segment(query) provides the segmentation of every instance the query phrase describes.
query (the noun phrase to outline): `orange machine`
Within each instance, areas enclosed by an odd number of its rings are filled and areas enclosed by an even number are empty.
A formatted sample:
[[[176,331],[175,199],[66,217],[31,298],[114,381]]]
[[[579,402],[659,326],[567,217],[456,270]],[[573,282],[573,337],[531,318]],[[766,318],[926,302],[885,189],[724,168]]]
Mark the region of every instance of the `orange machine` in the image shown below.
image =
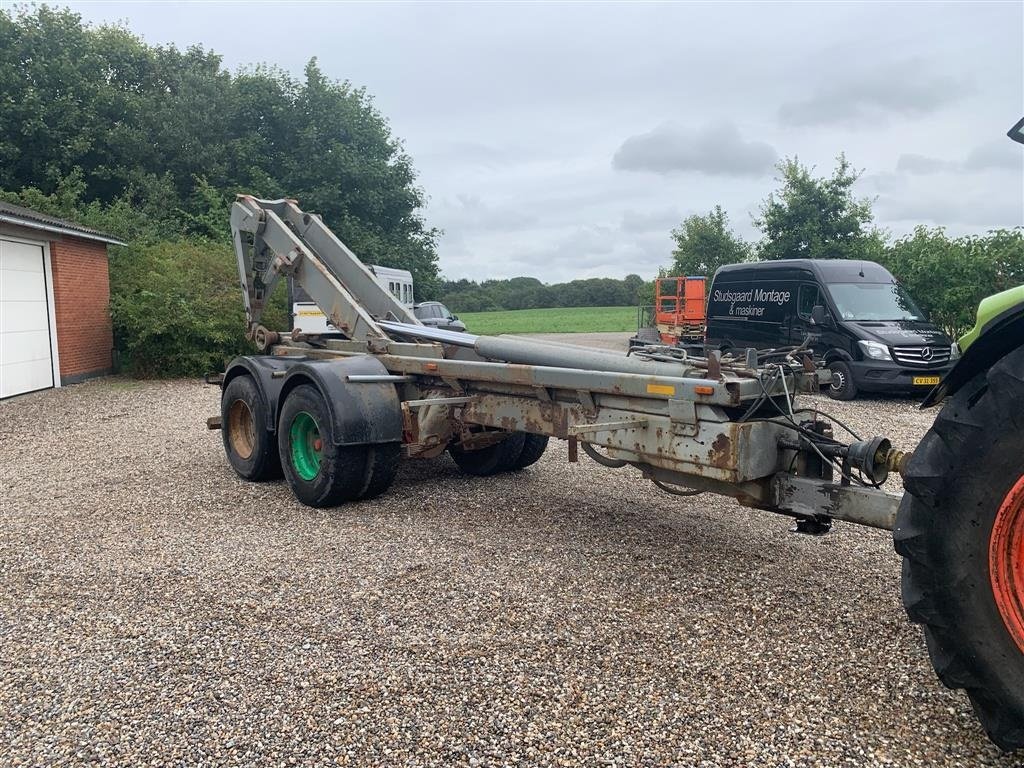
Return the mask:
[[[702,342],[705,334],[705,277],[701,276],[657,278],[655,282],[655,326],[661,341],[666,344],[677,344],[681,342]]]

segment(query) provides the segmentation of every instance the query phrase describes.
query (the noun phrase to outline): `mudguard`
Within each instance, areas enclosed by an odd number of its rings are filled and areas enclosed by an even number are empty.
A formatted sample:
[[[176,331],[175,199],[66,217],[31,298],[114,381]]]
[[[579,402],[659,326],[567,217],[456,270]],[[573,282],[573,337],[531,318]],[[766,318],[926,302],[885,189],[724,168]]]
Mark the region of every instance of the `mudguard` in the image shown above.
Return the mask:
[[[334,443],[340,446],[402,443],[402,414],[401,405],[395,385],[387,381],[370,383],[366,382],[355,383],[347,380],[348,375],[388,376],[389,372],[376,357],[369,355],[358,355],[346,358],[327,360],[302,360],[289,368],[279,393],[275,416],[289,391],[300,384],[311,384],[317,387],[324,397],[334,425]]]
[[[389,382],[355,383],[347,381],[348,375],[374,375],[387,376],[389,372],[378,359],[368,354],[337,359],[319,360],[303,357],[266,356],[240,356],[229,365],[224,378],[224,387],[234,377],[247,374],[253,376],[272,416],[264,428],[276,433],[281,406],[290,391],[301,384],[308,384],[317,388],[325,399],[334,426],[335,444],[340,445],[369,445],[402,442],[402,415],[400,402],[395,385]]]
[[[308,360],[304,358],[265,355],[239,356],[230,362],[225,372],[222,383],[222,390],[227,387],[231,380],[241,375],[250,375],[257,384],[258,391],[266,406],[267,422],[263,426],[267,431],[276,432],[279,399],[286,372],[296,364]]]
[[[989,368],[1003,357],[1024,344],[1024,285],[985,298],[979,305],[976,324],[973,329],[960,338],[959,342],[963,355],[944,380],[931,391],[921,404],[921,409],[939,404],[944,398],[953,394],[978,373]]]

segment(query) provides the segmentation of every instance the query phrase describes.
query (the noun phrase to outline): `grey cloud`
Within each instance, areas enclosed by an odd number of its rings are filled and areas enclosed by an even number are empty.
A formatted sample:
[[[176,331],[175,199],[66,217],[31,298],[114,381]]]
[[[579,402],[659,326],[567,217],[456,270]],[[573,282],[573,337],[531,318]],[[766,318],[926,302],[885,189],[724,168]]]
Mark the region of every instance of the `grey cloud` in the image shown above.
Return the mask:
[[[875,206],[881,220],[892,222],[928,222],[938,225],[963,225],[979,228],[1013,227],[1024,224],[1021,201],[989,196],[985,194],[976,194],[966,199],[953,196],[935,195],[916,197],[910,196],[898,199],[880,199]]]
[[[678,226],[682,220],[682,215],[675,207],[647,213],[633,210],[627,210],[623,212],[620,228],[623,232],[632,233],[644,233],[654,231],[663,231],[667,233],[674,227]]]
[[[1024,224],[1024,190],[1013,177],[1005,174],[991,174],[964,176],[940,175],[926,178],[894,174],[884,176],[886,191],[878,196],[873,209],[881,222],[929,223],[976,231],[990,228],[1018,226]]]
[[[974,148],[963,161],[948,160],[916,154],[904,154],[899,157],[896,168],[897,172],[915,175],[927,175],[941,173],[972,173],[996,170],[1004,170],[1020,172],[1024,167],[1024,155],[1017,146],[1004,139],[986,142]]]
[[[958,169],[957,163],[917,154],[904,154],[899,157],[896,167],[897,172],[919,175],[924,175],[943,172]]]
[[[862,176],[858,182],[858,186],[871,196],[884,193],[898,192],[902,190],[906,187],[906,177],[893,172],[882,172]]]
[[[698,172],[710,175],[745,176],[758,176],[769,172],[779,157],[771,144],[755,141],[745,141],[734,124],[725,122],[711,125],[695,131],[673,124],[664,124],[647,133],[636,135],[625,140],[613,157],[612,166],[618,170],[651,172],[664,175],[681,172]]]
[[[808,98],[785,103],[778,109],[781,123],[796,126],[809,126],[845,123],[858,125],[883,123],[889,115],[915,117],[929,114],[971,93],[973,88],[969,80],[922,71],[922,62],[915,61],[894,64],[868,72],[857,73],[834,79],[821,86]]]
[[[667,232],[627,235],[620,229],[611,225],[593,224],[584,226],[564,227],[528,233],[525,237],[514,238],[505,243],[501,261],[485,261],[480,258],[481,246],[485,241],[482,235],[470,237],[466,242],[444,247],[446,274],[482,279],[522,276],[534,276],[548,284],[589,277],[622,277],[631,272],[649,277],[670,260],[671,242]]]
[[[570,263],[575,267],[582,268],[608,263],[608,257],[615,249],[616,243],[613,230],[605,226],[595,225],[578,228],[566,235],[552,247],[521,253],[516,257],[518,261],[525,264],[548,266]]]
[[[444,141],[430,145],[416,155],[417,162],[423,164],[436,164],[449,166],[454,163],[461,167],[470,168],[480,168],[494,170],[521,163],[532,158],[537,154],[536,150],[509,143],[495,144],[468,139]]]
[[[493,230],[511,231],[525,229],[536,223],[538,217],[526,211],[505,206],[494,206],[484,201],[480,196],[472,194],[457,194],[454,200],[447,200],[433,212],[443,229],[447,231],[470,231]]]
[[[1004,138],[1000,138],[985,143],[977,147],[969,153],[963,164],[964,168],[971,171],[982,170],[1010,170],[1021,171],[1024,166],[1024,156],[1019,145],[1015,144]]]

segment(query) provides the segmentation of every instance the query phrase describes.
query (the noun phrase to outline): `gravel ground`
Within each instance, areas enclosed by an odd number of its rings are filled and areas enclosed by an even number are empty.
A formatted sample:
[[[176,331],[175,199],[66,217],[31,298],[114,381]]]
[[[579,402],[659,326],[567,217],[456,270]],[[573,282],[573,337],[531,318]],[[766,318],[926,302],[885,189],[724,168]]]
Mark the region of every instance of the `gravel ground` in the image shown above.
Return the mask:
[[[786,520],[710,496],[682,499],[662,494],[629,469],[608,471],[585,459],[571,465],[560,442],[531,470],[486,480],[461,476],[448,458],[405,465],[393,490],[380,499],[322,512],[299,506],[284,485],[240,482],[223,459],[219,433],[206,432],[203,419],[217,410],[218,391],[191,381],[136,383],[113,378],[0,402],[0,765],[375,765],[1014,766],[985,739],[963,694],[942,689],[931,671],[919,629],[907,623],[898,599],[899,563],[887,534],[840,524],[822,539],[789,534]],[[874,400],[841,405],[821,400],[864,432],[882,431],[910,447],[931,421],[908,400]]]

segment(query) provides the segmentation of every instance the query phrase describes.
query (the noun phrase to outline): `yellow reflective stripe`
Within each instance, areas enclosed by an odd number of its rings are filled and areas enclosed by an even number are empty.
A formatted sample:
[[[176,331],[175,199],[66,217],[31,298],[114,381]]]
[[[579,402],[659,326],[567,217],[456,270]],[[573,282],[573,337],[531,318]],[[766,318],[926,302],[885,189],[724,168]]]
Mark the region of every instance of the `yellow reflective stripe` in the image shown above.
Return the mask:
[[[651,383],[647,385],[647,392],[650,394],[654,394],[670,396],[674,396],[676,392],[675,386],[669,385],[655,384]]]

